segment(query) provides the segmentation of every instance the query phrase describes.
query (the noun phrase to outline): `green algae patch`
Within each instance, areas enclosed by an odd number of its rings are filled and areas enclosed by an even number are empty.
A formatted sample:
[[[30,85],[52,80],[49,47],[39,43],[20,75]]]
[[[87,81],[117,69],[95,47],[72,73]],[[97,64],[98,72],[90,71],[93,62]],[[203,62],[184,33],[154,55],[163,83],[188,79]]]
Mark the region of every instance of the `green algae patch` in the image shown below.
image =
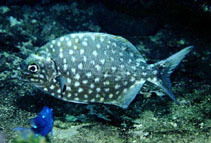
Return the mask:
[[[46,139],[44,138],[46,137],[39,136],[34,135],[36,134],[30,133],[25,133],[27,134],[23,133],[25,134],[19,133],[18,134],[12,142],[15,143],[47,143]]]

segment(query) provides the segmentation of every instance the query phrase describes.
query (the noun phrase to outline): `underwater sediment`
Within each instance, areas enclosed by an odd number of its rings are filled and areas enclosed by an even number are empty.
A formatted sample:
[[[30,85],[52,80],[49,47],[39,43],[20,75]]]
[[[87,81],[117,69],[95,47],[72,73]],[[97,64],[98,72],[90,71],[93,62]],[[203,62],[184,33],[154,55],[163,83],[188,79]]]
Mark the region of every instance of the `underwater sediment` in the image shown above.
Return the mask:
[[[13,0],[8,3],[1,2],[0,11],[0,111],[0,139],[4,138],[4,143],[17,141],[17,138],[21,138],[18,133],[12,130],[17,127],[30,127],[30,119],[35,117],[41,110],[43,106],[47,106],[53,109],[54,120],[53,137],[50,133],[45,139],[40,138],[40,142],[53,142],[64,143],[79,142],[83,143],[90,142],[100,142],[104,143],[109,142],[121,143],[158,142],[196,142],[206,143],[211,141],[211,113],[210,62],[210,30],[209,26],[210,14],[210,5],[208,1],[204,3],[199,1],[179,2],[170,1],[165,4],[160,1],[148,3],[144,3],[144,1],[121,1],[119,5],[110,1],[102,1],[101,3],[94,1],[75,1],[69,0],[64,2],[52,1],[48,1],[27,3]],[[25,83],[17,78],[20,63],[30,54],[48,42],[66,34],[74,33],[77,32],[102,32],[121,36],[133,43],[145,59],[148,64],[155,63],[175,53],[186,46],[193,45],[195,46],[194,50],[183,60],[171,77],[172,85],[174,93],[180,105],[177,104],[166,96],[156,96],[163,92],[149,83],[144,84],[141,91],[127,109],[122,109],[116,106],[100,104],[78,104],[62,101],[50,96],[30,85]],[[131,8],[135,5],[134,10]]]

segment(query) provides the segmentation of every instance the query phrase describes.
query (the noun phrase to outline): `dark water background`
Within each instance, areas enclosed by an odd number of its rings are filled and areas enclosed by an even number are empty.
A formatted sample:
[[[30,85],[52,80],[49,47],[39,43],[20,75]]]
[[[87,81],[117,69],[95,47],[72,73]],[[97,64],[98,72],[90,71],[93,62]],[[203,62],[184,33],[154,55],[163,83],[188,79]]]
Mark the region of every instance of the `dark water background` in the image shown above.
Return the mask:
[[[35,116],[41,110],[44,105],[48,106],[54,109],[55,124],[54,127],[54,136],[49,136],[46,142],[66,143],[86,143],[105,142],[122,143],[157,142],[206,143],[211,142],[211,90],[210,86],[211,76],[211,5],[210,1],[194,0],[179,1],[175,0],[120,0],[68,0],[64,1],[42,0],[0,0],[0,7],[0,133],[3,133],[0,138],[5,137],[5,143],[10,142],[14,142],[14,138],[22,138],[11,130],[16,127],[29,127],[29,119]],[[172,74],[171,79],[174,92],[181,105],[177,105],[167,97],[158,97],[155,93],[149,92],[157,89],[152,84],[146,84],[128,109],[124,110],[114,106],[97,104],[84,105],[64,102],[49,96],[17,79],[12,78],[17,74],[17,68],[22,60],[35,50],[49,41],[68,33],[79,32],[85,31],[102,32],[123,36],[133,43],[144,57],[148,63],[153,63],[165,58],[185,47],[193,44],[196,48],[185,58],[176,71]]]

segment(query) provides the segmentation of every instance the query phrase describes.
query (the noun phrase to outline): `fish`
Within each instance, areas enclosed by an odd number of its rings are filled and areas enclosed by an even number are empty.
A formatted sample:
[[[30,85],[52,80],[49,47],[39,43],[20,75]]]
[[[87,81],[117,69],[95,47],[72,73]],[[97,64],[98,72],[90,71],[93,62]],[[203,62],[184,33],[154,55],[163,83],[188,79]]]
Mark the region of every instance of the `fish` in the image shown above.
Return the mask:
[[[105,33],[91,32],[82,32],[78,33],[73,33],[62,36],[49,42],[42,46],[36,51],[27,57],[20,65],[22,79],[49,94],[59,99],[70,102],[86,104],[93,103],[98,103],[115,105],[125,109],[129,106],[139,92],[146,81],[153,83],[160,88],[172,99],[178,104],[179,104],[175,97],[171,86],[170,75],[188,53],[192,50],[194,46],[189,46],[181,50],[168,58],[153,64],[147,64],[143,57],[134,45],[126,39],[120,36]]]
[[[43,136],[43,137],[47,135],[51,132],[52,136],[53,134],[53,123],[54,125],[53,114],[52,109],[46,106],[44,106],[38,115],[34,118],[33,118],[30,120],[32,128],[31,126],[31,128],[17,127],[13,130],[18,131],[22,134],[23,134],[24,138],[28,138],[28,136],[32,134],[32,133],[36,135],[34,136],[39,136],[37,135]]]
[[[46,106],[44,106],[40,113],[35,117],[36,118],[31,119],[31,123],[32,127],[31,129],[34,133],[42,136],[46,136],[47,135],[51,132],[53,136],[53,123],[54,125],[53,114],[52,109]]]

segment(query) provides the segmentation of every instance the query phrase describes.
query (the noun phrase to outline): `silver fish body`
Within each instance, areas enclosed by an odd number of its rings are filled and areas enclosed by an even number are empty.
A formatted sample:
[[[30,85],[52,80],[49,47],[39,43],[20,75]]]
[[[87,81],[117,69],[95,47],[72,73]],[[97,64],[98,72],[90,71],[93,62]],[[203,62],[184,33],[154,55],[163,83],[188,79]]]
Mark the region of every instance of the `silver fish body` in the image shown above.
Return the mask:
[[[24,77],[28,79],[31,83],[47,92],[51,95],[63,100],[71,102],[80,103],[99,102],[97,103],[111,104],[126,108],[133,100],[145,82],[149,81],[162,88],[171,98],[177,102],[173,94],[170,83],[169,77],[173,70],[193,47],[191,46],[184,49],[172,56],[155,64],[148,65],[133,44],[121,37],[103,33],[97,33],[88,32],[84,33],[75,33],[63,36],[49,42],[27,58],[21,65]]]

